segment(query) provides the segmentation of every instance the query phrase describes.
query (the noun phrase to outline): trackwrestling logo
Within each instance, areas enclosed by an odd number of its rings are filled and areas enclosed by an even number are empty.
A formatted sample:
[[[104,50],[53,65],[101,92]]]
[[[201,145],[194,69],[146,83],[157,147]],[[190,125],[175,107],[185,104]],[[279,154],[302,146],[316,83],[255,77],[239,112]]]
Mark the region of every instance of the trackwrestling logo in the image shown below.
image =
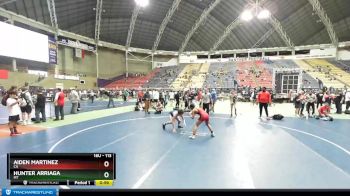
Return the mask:
[[[42,195],[49,196],[56,196],[57,194],[57,190],[55,189],[3,189],[2,191],[2,195],[5,196],[38,196]]]

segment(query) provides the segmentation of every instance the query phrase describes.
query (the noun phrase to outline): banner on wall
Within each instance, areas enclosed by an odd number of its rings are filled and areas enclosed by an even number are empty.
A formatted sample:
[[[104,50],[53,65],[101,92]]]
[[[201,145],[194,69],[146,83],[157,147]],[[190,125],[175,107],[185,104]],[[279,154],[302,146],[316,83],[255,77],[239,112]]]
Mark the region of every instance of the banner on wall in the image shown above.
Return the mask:
[[[66,38],[60,38],[58,42],[58,44],[59,44],[71,47],[93,52],[96,52],[96,48],[97,47],[93,46],[83,43],[79,42],[81,41],[76,41],[70,40]]]
[[[72,80],[79,81],[80,79],[80,77],[78,76],[73,76],[65,75],[61,75],[55,74],[54,77],[55,79],[68,80]]]
[[[56,83],[56,88],[64,89],[64,84],[62,83]]]
[[[76,59],[77,58],[82,58],[82,49],[78,48],[75,48],[74,51]]]
[[[175,66],[176,64],[165,62],[154,62],[153,64],[153,68],[159,68],[166,67]]]
[[[8,79],[8,70],[0,70],[0,79]]]
[[[48,43],[49,49],[49,64],[57,65],[57,48],[56,41],[55,37],[51,36],[48,36],[49,44]]]

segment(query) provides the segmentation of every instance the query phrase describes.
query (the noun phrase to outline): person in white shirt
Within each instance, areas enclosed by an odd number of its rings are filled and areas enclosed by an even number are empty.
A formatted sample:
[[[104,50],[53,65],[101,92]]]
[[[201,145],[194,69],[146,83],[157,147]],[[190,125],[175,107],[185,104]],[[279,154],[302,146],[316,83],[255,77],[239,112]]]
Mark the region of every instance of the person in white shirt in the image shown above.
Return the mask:
[[[345,94],[345,100],[346,106],[346,110],[349,110],[350,106],[350,90],[349,88]]]
[[[154,102],[158,102],[159,100],[159,93],[156,89],[154,92],[153,90],[153,96]]]
[[[72,114],[77,114],[78,109],[78,105],[79,99],[80,98],[78,92],[74,89],[72,89],[70,95],[70,99],[72,104],[71,113]]]
[[[34,106],[30,92],[29,92],[27,87],[22,87],[24,88],[21,88],[20,98],[22,99],[22,103],[21,101],[20,107],[22,114],[23,125],[27,125],[33,124],[31,121],[31,114],[34,107]]]
[[[310,112],[310,106],[312,110],[312,116],[316,115],[315,114],[315,105],[317,98],[315,93],[314,95],[314,93],[310,91],[306,96],[306,109],[308,114],[307,118],[310,117],[311,117]]]
[[[169,92],[169,98],[172,102],[174,99],[174,92],[170,91],[172,92]]]
[[[169,99],[171,107],[173,108],[174,102],[174,96],[175,96],[174,92],[170,91],[169,94]]]
[[[8,125],[10,130],[10,136],[14,136],[20,134],[22,134],[21,133],[17,131],[17,123],[19,120],[20,119],[19,116],[21,114],[21,110],[19,105],[21,101],[18,99],[16,91],[10,91],[9,93],[9,97],[6,101],[6,105],[8,110],[9,116],[9,121]]]
[[[91,90],[89,95],[91,100],[91,104],[92,103],[94,102],[95,94],[93,90]]]
[[[152,104],[154,101],[154,92],[156,91],[152,90],[150,92],[150,98]]]
[[[119,93],[118,97],[123,95],[123,93],[120,89],[119,91]],[[118,98],[117,97],[117,99],[118,99]]]
[[[206,89],[204,94],[202,98],[203,106],[204,111],[206,111],[209,115],[210,109],[210,105],[212,102],[211,95],[208,89]]]

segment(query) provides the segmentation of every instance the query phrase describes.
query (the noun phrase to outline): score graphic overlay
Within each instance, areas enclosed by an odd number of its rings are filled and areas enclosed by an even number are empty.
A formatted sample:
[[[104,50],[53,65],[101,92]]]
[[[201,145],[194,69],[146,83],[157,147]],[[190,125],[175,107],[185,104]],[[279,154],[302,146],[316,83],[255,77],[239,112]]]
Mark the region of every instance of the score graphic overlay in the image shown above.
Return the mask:
[[[32,153],[28,154],[24,153],[11,153],[7,155],[7,166],[8,170],[7,177],[10,181],[11,185],[56,185],[79,186],[112,186],[116,176],[116,169],[115,171],[116,163],[116,155],[113,153],[81,153],[77,154],[67,153]]]

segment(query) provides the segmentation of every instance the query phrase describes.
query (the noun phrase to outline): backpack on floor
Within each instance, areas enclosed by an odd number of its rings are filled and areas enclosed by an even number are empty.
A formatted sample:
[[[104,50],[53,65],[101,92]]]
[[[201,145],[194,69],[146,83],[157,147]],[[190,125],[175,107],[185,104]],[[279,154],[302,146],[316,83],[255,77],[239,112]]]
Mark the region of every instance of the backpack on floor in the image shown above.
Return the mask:
[[[277,115],[273,115],[273,120],[281,120],[285,117],[284,116],[280,114],[275,114]]]
[[[1,103],[3,106],[7,106],[7,100],[9,97],[9,96],[7,93],[2,99]]]

